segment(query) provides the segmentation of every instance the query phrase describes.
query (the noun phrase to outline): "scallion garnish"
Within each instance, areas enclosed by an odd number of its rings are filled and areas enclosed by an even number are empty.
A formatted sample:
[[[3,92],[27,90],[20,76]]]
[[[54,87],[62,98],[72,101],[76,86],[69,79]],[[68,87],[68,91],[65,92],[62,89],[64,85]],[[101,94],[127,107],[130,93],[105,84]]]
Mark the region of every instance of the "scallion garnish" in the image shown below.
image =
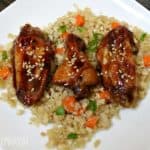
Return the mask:
[[[8,56],[6,51],[3,51],[2,54],[2,59],[4,62],[7,58],[8,60]]]
[[[63,33],[67,31],[67,26],[65,25],[61,25],[58,29],[59,32]]]
[[[77,139],[78,137],[79,136],[75,133],[72,133],[68,134],[67,138],[70,139]]]
[[[91,41],[89,41],[88,46],[89,47],[87,47],[90,52],[95,52],[96,51],[100,41],[102,39],[103,35],[104,34],[98,33],[93,33],[93,37]]]
[[[94,113],[97,109],[97,105],[96,101],[90,100],[89,101],[89,105],[88,103],[87,109],[93,111]]]
[[[142,33],[140,37],[140,41],[144,41],[144,40],[147,35],[147,33],[143,32],[145,33]]]

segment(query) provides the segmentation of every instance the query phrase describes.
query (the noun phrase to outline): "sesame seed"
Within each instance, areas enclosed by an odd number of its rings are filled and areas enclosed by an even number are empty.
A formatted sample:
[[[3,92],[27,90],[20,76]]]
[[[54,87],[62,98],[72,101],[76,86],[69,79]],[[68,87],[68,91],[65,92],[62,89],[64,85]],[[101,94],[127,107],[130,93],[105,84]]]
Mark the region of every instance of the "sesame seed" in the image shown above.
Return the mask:
[[[125,75],[123,74],[122,73],[121,78],[124,79]]]
[[[104,56],[103,63],[104,65],[107,64],[107,60]]]
[[[31,78],[27,80],[29,81],[30,82],[34,79]]]
[[[75,48],[72,46],[71,49],[72,50]]]
[[[47,52],[49,49],[48,45],[45,49]]]
[[[40,64],[36,62],[35,61],[35,65],[38,66]]]
[[[22,47],[22,43],[20,42],[18,46],[21,48]]]
[[[112,47],[115,47],[115,44],[111,44]]]
[[[122,43],[120,43],[119,45],[120,49],[122,47]]]
[[[119,69],[119,73],[122,73],[122,71],[123,70]]]
[[[122,85],[122,83],[119,79],[118,84],[121,85]]]
[[[21,53],[23,50],[21,47],[20,49]]]
[[[76,69],[76,72],[79,72],[79,69]]]
[[[85,60],[83,59],[81,59],[81,62],[85,62]]]
[[[73,74],[69,73],[68,72],[68,76],[71,76]]]
[[[42,58],[41,54],[40,56],[39,54],[38,58]]]
[[[78,68],[76,67],[78,66],[73,66],[74,69]]]
[[[114,44],[116,44],[116,40],[114,40]]]
[[[109,72],[105,71],[104,74],[107,74]]]
[[[125,82],[128,83],[128,79],[126,79]]]
[[[68,83],[64,83],[64,86],[68,86],[69,84]]]
[[[32,88],[31,91],[32,93],[34,90],[34,88]]]
[[[83,54],[82,56],[81,54],[80,58],[84,58]]]
[[[35,78],[38,78],[40,76],[37,74],[36,73]]]

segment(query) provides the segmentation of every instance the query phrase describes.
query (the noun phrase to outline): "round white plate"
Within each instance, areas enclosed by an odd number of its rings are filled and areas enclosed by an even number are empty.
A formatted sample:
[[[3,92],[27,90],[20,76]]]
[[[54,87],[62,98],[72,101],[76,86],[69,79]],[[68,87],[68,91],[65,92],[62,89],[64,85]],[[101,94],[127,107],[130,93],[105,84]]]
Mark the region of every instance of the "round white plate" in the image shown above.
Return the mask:
[[[7,38],[8,33],[18,34],[21,25],[28,23],[41,27],[45,26],[49,23],[55,21],[59,17],[63,15],[70,10],[75,10],[74,5],[75,3],[81,8],[87,7],[91,8],[94,13],[99,14],[104,14],[109,16],[113,16],[121,20],[126,21],[130,24],[139,26],[145,31],[150,33],[150,12],[137,3],[133,0],[68,0],[17,0],[13,4],[0,13],[0,43],[3,44],[9,41]],[[99,149],[102,150],[150,150],[150,91],[149,93],[136,109],[132,109],[122,110],[120,116],[122,120],[113,119],[113,126],[108,130],[103,131],[96,134],[92,139],[101,139],[102,142]],[[38,127],[33,126],[28,124],[30,115],[29,111],[24,115],[19,118],[16,114],[16,110],[10,108],[7,104],[0,102],[0,146],[2,150],[45,150],[44,144],[47,140],[40,136],[40,132],[46,130],[47,127],[42,126]],[[88,143],[85,150],[93,150],[92,143]]]

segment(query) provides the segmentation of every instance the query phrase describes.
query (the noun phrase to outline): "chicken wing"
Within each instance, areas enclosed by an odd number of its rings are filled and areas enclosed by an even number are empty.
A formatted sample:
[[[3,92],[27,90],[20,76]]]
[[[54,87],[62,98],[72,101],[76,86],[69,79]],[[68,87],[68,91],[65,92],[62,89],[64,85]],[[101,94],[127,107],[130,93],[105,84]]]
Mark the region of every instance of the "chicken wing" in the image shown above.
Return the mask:
[[[107,34],[103,39],[98,48],[97,53],[96,55],[99,67],[101,71],[101,76],[103,85],[111,94],[111,98],[112,102],[113,100],[121,104],[122,105],[127,107],[131,105],[134,99],[134,98],[136,91],[136,65],[133,54],[137,48],[133,39],[133,34],[126,27],[122,26],[121,26],[114,29]]]
[[[86,97],[89,93],[89,88],[92,86],[96,85],[98,81],[98,78],[96,70],[94,68],[89,62],[84,52],[86,49],[86,47],[84,41],[80,38],[73,34],[69,34],[66,39],[65,43],[67,56],[63,63],[59,66],[55,73],[53,77],[53,83],[71,88],[74,92],[76,96],[78,99]]]
[[[33,27],[31,25],[27,24],[24,27],[23,26],[19,35],[14,42],[14,44],[12,49],[12,53],[13,59],[12,57],[13,69],[13,76],[14,86],[16,90],[16,94],[19,100],[24,104],[29,106],[34,104],[38,102],[41,98],[42,97],[47,84],[50,79],[51,64],[53,57],[52,43],[50,42],[48,38],[39,28]]]

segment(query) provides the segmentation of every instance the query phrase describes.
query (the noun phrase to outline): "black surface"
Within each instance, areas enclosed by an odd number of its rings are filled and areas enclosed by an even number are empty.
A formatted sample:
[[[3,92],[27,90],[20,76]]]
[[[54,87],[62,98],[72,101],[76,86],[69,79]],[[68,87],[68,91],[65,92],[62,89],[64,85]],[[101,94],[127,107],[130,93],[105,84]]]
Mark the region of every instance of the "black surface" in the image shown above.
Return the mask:
[[[0,12],[2,10],[14,1],[16,0],[0,0]],[[137,1],[143,5],[145,7],[150,10],[150,0],[135,0]]]
[[[136,0],[145,7],[150,10],[150,0]]]
[[[2,10],[14,1],[16,0],[0,0],[0,12]]]

